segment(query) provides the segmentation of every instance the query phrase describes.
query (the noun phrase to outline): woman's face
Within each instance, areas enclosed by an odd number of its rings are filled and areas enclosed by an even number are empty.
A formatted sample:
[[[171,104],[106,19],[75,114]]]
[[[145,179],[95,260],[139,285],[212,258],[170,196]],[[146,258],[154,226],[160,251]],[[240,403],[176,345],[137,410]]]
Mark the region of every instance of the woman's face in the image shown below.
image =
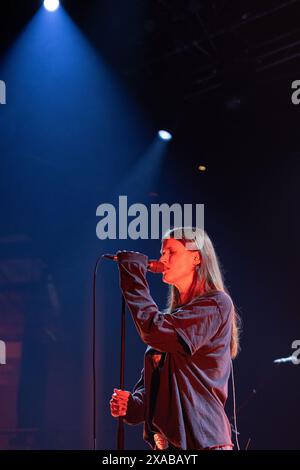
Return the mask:
[[[163,282],[178,286],[184,281],[192,276],[195,270],[196,265],[200,263],[200,257],[199,252],[195,251],[187,250],[184,245],[179,239],[170,238],[163,240],[160,261],[165,265],[165,269],[163,273]]]

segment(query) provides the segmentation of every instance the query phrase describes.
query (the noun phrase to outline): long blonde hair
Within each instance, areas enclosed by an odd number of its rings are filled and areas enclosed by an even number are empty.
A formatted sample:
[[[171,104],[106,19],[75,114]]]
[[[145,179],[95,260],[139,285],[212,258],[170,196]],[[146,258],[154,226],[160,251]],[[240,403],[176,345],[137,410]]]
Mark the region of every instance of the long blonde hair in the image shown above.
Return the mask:
[[[197,227],[176,227],[166,232],[161,240],[169,238],[175,238],[184,243],[187,249],[199,252],[201,257],[201,263],[195,267],[196,275],[191,286],[189,293],[190,300],[199,294],[199,287],[201,290],[200,296],[215,290],[229,293],[225,287],[219,261],[211,240],[205,231]],[[233,313],[231,341],[230,346],[231,356],[234,360],[239,351],[240,318],[234,305],[233,306]],[[176,286],[170,284],[167,306],[167,311],[170,313],[180,305],[180,295]]]

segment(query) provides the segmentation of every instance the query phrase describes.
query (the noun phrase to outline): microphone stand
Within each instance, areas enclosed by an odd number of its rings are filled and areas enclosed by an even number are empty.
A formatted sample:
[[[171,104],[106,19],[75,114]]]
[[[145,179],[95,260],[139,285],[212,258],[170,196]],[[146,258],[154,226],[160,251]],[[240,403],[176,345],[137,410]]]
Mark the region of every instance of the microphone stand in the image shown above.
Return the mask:
[[[98,266],[103,256],[102,256],[97,259],[94,270],[93,279],[93,315],[92,334],[93,354],[92,362],[93,384],[93,401],[92,399],[93,407],[93,450],[97,450],[97,413],[96,409],[97,405],[97,397],[96,354],[96,319],[97,303],[96,286]],[[121,312],[121,344],[120,367],[120,389],[124,389],[125,354],[125,321],[126,305],[124,296],[121,294],[122,303]],[[124,425],[123,416],[119,416],[118,421],[117,450],[124,450]]]
[[[94,390],[93,397],[94,395],[93,404],[94,415],[93,424],[94,450],[96,448],[96,351],[96,332],[96,279],[98,264],[101,258],[105,258],[117,261],[117,255],[105,254],[99,259],[98,258],[94,272],[93,293],[94,291],[93,300],[93,374]],[[120,389],[124,391],[124,381],[125,359],[125,319],[126,305],[124,296],[121,294],[122,303],[121,314],[121,341],[120,364]],[[118,420],[117,443],[117,450],[124,450],[124,417],[119,415]],[[163,263],[155,260],[149,260],[148,267],[150,271],[159,273],[164,271],[164,267]]]
[[[124,388],[124,381],[125,359],[125,322],[126,318],[125,314],[126,308],[125,299],[122,293],[121,295],[122,302],[121,315],[121,343],[120,366],[120,389],[123,390]],[[117,450],[124,450],[124,420],[123,416],[119,416],[118,419],[117,443]]]

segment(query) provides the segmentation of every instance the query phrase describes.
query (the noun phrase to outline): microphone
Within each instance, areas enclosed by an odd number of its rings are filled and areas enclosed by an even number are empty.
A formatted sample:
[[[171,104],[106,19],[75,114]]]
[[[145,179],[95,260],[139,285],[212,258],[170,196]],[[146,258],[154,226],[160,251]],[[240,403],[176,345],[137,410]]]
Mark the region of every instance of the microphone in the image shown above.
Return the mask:
[[[163,263],[157,260],[148,260],[148,263],[147,270],[153,273],[162,273],[165,269],[165,267]],[[105,254],[101,257],[115,261],[117,261],[118,260],[117,255],[109,254]]]

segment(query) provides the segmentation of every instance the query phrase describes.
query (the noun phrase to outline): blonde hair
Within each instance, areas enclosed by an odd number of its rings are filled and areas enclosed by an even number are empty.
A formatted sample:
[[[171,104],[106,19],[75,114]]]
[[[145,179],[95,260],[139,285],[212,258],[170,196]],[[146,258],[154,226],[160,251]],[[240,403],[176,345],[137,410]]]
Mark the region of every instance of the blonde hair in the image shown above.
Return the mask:
[[[200,254],[201,260],[200,264],[196,266],[195,271],[197,275],[194,279],[189,292],[189,300],[198,295],[202,295],[215,290],[229,293],[225,287],[219,261],[211,240],[205,231],[197,227],[176,227],[166,232],[161,240],[169,238],[175,238],[184,243],[185,247],[189,250],[198,251]],[[240,318],[234,305],[233,305],[232,328],[230,348],[232,359],[236,357],[239,351]],[[169,288],[169,292],[167,306],[167,311],[170,313],[180,305],[180,295],[176,286],[172,285]]]

